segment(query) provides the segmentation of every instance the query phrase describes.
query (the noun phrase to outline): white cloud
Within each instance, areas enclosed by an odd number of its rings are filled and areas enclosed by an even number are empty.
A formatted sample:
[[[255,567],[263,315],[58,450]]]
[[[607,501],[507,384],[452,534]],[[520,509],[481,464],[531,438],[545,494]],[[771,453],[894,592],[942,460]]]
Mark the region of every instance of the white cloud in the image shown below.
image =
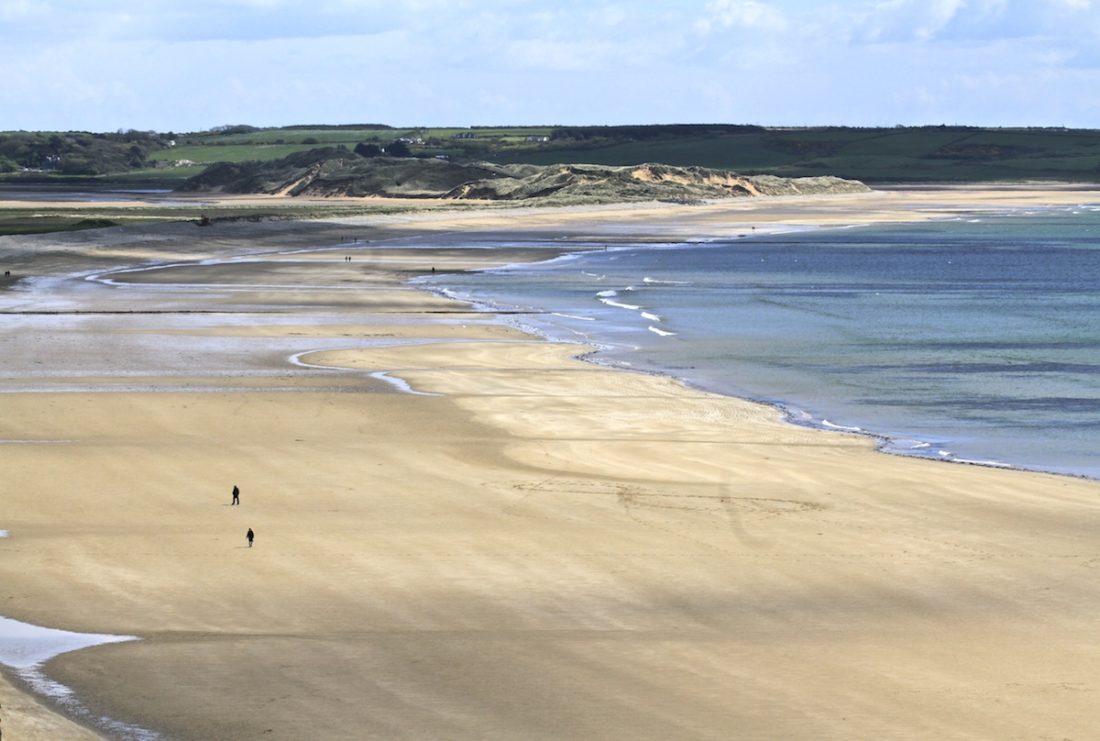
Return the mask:
[[[1100,0],[685,0],[673,4],[660,0],[415,0],[312,0],[192,0],[187,3],[153,3],[134,0],[0,0],[0,64],[6,74],[0,97],[5,126],[20,128],[201,128],[216,124],[379,121],[400,124],[545,123],[634,123],[664,121],[718,121],[787,124],[973,123],[1094,125],[1100,117],[1096,96],[1080,92],[1100,88]]]
[[[927,3],[928,9],[928,14],[922,25],[915,29],[914,34],[917,38],[922,40],[932,38],[955,18],[957,13],[967,5],[966,0],[932,0]]]
[[[23,21],[29,18],[39,17],[48,15],[50,11],[50,6],[42,2],[31,2],[31,0],[0,0],[0,20],[7,22]]]
[[[579,71],[590,69],[597,65],[609,63],[614,46],[606,42],[576,41],[536,38],[517,40],[507,45],[507,53],[510,60],[519,66],[537,69]]]
[[[706,5],[706,15],[697,23],[700,29],[706,31],[716,28],[727,29],[734,27],[742,29],[782,32],[789,26],[785,14],[777,7],[758,0],[713,0]]]
[[[1079,38],[1095,32],[1100,16],[1094,0],[864,0],[855,2],[833,3],[830,7],[840,20],[839,25],[848,27],[847,37],[858,43],[876,43],[906,40],[921,42],[935,42],[945,40],[991,40],[1033,37],[1047,35],[1065,39]]]
[[[932,39],[955,19],[962,10],[968,7],[966,0],[887,0],[865,5],[847,17],[851,19],[852,37],[858,40],[874,43],[907,39],[927,41]]]

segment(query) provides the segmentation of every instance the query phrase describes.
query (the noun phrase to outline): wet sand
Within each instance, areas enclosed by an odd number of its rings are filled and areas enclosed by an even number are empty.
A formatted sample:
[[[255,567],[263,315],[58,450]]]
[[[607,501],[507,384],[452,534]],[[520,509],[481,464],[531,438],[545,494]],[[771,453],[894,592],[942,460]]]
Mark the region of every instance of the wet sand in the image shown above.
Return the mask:
[[[529,738],[1088,738],[1099,724],[1100,652],[1094,641],[1100,604],[1100,486],[1092,481],[886,456],[864,437],[792,427],[771,408],[684,388],[670,379],[599,368],[573,357],[584,349],[536,340],[458,304],[402,286],[410,274],[533,258],[530,249],[454,251],[461,241],[538,241],[549,254],[592,239],[698,239],[791,225],[934,218],[986,208],[1100,201],[1096,192],[898,191],[860,196],[746,200],[696,207],[657,205],[361,217],[328,223],[145,226],[0,241],[0,257],[39,277],[0,295],[6,358],[0,378],[0,448],[6,464],[0,547],[0,615],[58,629],[140,637],[61,655],[43,665],[45,674],[75,691],[91,719],[103,716],[171,738]],[[85,731],[29,697],[11,671],[0,685],[0,728],[19,739],[86,738]],[[233,484],[241,486],[241,506],[229,506]],[[115,274],[103,271],[137,265],[151,269]],[[372,242],[341,244],[353,231]]]

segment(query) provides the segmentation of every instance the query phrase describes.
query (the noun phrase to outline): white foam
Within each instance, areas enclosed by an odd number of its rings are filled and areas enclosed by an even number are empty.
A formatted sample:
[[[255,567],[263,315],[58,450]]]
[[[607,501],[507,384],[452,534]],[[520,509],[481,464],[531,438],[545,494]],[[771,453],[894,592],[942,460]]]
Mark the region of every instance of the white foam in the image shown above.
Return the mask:
[[[303,351],[295,354],[289,357],[288,361],[293,365],[305,368],[351,372],[351,369],[306,362],[303,359],[304,356],[319,352],[321,350],[313,349],[311,350]]]
[[[660,336],[675,336],[676,333],[658,328],[653,326],[648,326],[648,330]]]
[[[854,432],[863,432],[862,428],[855,426],[844,426],[833,423],[827,419],[823,419],[821,423],[823,427],[836,430]]]
[[[596,294],[597,297],[614,297],[618,295],[618,293],[616,290],[612,290],[607,290],[601,291]]]
[[[552,312],[552,316],[558,316],[563,318],[580,320],[589,321],[595,321],[595,317],[588,317],[568,314],[557,312]]]
[[[642,308],[637,305],[628,304],[611,300],[607,298],[601,298],[600,301],[609,306],[635,311],[639,310]]]
[[[408,382],[403,379],[389,376],[390,371],[376,371],[369,374],[370,377],[389,383],[401,392],[413,395],[428,396],[441,396],[439,394],[415,390]],[[292,364],[302,367],[346,372],[351,373],[358,372],[353,369],[335,366],[329,366],[306,362],[302,357],[319,351],[311,350],[290,356],[289,360]]]
[[[991,460],[957,458],[955,458],[955,462],[960,463],[983,466],[1002,468],[1014,468],[1011,464],[1004,463],[999,461]]]
[[[68,687],[45,676],[37,666],[17,670],[18,676],[35,692],[48,697],[65,708],[70,714],[83,719],[91,725],[122,741],[159,741],[159,734],[141,727],[120,722],[106,716],[95,716],[85,707]]]
[[[642,317],[650,321],[658,322],[662,321],[661,317],[652,313],[643,311],[641,314]]]
[[[643,278],[643,282],[649,284],[678,285],[691,285],[690,282],[684,281],[665,280],[653,278],[648,276]]]
[[[440,394],[415,390],[408,382],[403,379],[389,376],[390,371],[377,371],[370,373],[370,377],[387,382],[402,392],[413,395],[428,396],[442,396]]]

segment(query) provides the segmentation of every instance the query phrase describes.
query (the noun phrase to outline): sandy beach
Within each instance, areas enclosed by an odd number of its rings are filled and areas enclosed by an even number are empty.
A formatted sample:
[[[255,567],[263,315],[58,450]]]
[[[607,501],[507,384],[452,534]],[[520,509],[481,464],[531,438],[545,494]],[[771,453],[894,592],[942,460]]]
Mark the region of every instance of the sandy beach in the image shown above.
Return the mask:
[[[49,628],[138,638],[61,654],[40,666],[44,675],[72,690],[76,705],[33,693],[18,669],[0,666],[0,732],[10,739],[792,739],[1087,739],[1100,729],[1100,541],[1100,483],[1073,478],[878,454],[868,437],[790,426],[770,407],[690,389],[669,378],[609,369],[578,360],[586,348],[542,341],[462,304],[405,286],[410,276],[548,257],[593,240],[669,241],[725,237],[779,228],[945,218],[993,209],[1099,203],[1100,190],[1022,187],[885,191],[858,195],[744,199],[694,206],[664,204],[414,212],[311,222],[153,224],[33,237],[0,237],[0,261],[20,281],[0,292],[0,337],[7,351],[0,375],[0,450],[5,464],[0,526],[0,616]],[[457,249],[481,236],[505,249]]]

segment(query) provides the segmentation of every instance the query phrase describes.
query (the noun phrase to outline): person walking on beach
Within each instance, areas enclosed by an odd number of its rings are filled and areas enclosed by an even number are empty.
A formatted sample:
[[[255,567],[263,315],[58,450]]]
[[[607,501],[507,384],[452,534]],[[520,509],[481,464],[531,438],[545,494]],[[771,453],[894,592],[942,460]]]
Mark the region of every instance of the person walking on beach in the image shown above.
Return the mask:
[[[232,498],[231,505],[240,505],[239,498],[239,489],[237,485],[234,485],[232,492]]]
[[[253,546],[254,534],[253,530],[250,527],[247,531],[246,536],[248,543],[248,547],[250,548]]]

